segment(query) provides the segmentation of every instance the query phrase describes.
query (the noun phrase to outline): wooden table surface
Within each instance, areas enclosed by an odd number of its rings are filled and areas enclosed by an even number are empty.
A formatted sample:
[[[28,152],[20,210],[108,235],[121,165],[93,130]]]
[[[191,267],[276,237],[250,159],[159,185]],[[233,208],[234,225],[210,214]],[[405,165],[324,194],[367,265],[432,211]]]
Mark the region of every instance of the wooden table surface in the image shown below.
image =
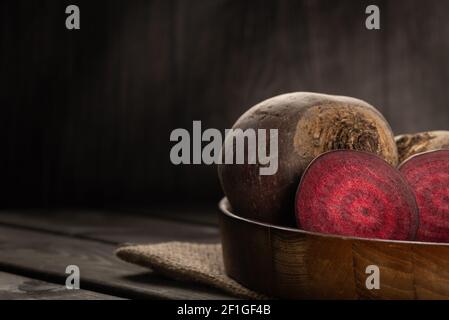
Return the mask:
[[[157,275],[150,270],[123,262],[114,256],[113,252],[120,243],[154,243],[172,241],[219,242],[219,232],[215,220],[216,214],[208,209],[175,210],[159,208],[144,213],[137,210],[108,211],[66,210],[40,211],[36,210],[16,211],[0,211],[0,299],[194,299],[232,299],[233,297],[214,289],[191,283],[179,282]],[[67,276],[65,268],[72,263],[80,268],[81,290],[67,290],[64,285]]]

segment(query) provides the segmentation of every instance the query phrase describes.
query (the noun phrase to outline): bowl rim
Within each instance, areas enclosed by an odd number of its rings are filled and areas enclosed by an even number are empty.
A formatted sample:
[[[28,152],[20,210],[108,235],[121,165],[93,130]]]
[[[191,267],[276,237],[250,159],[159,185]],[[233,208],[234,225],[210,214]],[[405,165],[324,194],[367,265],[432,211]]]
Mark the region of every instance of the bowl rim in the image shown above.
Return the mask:
[[[313,232],[282,226],[266,223],[242,217],[236,214],[231,211],[231,206],[226,196],[219,201],[218,206],[220,211],[225,215],[233,219],[253,225],[260,226],[266,228],[275,230],[292,232],[297,234],[321,237],[324,238],[328,238],[344,240],[354,240],[366,242],[376,242],[388,244],[418,245],[429,246],[434,246],[449,247],[449,243],[425,242],[418,241],[400,240],[390,240],[384,239],[366,238],[343,236]]]

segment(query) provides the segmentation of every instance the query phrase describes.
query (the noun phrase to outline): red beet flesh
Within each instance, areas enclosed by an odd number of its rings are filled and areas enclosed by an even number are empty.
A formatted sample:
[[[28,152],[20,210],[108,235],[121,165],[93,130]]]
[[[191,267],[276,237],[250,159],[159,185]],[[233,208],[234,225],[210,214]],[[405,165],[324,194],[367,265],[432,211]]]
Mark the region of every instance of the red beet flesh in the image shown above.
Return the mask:
[[[449,150],[441,150],[423,153],[413,156],[406,161],[400,166],[400,170],[414,191],[419,210],[420,222],[417,235],[417,240],[421,241],[436,242],[449,242]]]
[[[305,172],[300,182],[296,197],[296,215],[298,227],[308,231],[357,237],[398,240],[414,240],[418,226],[418,210],[413,192],[399,172],[383,160],[373,154],[349,150],[338,150],[323,154],[315,159]]]

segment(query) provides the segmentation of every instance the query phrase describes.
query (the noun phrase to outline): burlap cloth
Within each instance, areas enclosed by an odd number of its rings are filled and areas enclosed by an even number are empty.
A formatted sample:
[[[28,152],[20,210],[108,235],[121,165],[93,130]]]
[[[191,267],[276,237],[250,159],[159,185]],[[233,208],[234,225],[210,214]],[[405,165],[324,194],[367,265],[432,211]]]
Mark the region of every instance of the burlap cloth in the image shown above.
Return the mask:
[[[239,298],[248,299],[265,299],[265,296],[252,291],[242,286],[225,274],[221,244],[201,244],[177,242],[168,242],[168,243],[122,246],[116,250],[116,255],[121,259],[127,262],[150,268],[154,271],[177,280],[194,282],[203,284],[220,289]]]

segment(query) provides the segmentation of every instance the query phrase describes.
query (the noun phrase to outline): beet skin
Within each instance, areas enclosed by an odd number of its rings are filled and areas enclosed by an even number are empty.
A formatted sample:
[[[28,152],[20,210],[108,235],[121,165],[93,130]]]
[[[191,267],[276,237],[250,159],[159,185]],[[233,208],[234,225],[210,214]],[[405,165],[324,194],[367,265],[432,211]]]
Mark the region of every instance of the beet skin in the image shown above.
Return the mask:
[[[411,134],[405,134],[395,137],[399,155],[399,162],[401,163],[410,157],[416,154],[425,152],[429,151],[433,151],[443,149],[449,149],[449,131],[430,131],[426,132],[423,132]]]
[[[420,219],[420,224],[417,235],[417,240],[421,241],[436,242],[449,242],[449,150],[439,150],[418,154],[410,158],[400,166],[400,170],[413,189],[419,209]]]
[[[377,156],[366,152],[347,150],[338,150],[325,153],[315,159],[306,170],[301,180],[296,197],[296,215],[298,227],[304,230],[329,234],[367,238],[398,240],[414,240],[418,226],[418,208],[412,191],[399,171]]]

